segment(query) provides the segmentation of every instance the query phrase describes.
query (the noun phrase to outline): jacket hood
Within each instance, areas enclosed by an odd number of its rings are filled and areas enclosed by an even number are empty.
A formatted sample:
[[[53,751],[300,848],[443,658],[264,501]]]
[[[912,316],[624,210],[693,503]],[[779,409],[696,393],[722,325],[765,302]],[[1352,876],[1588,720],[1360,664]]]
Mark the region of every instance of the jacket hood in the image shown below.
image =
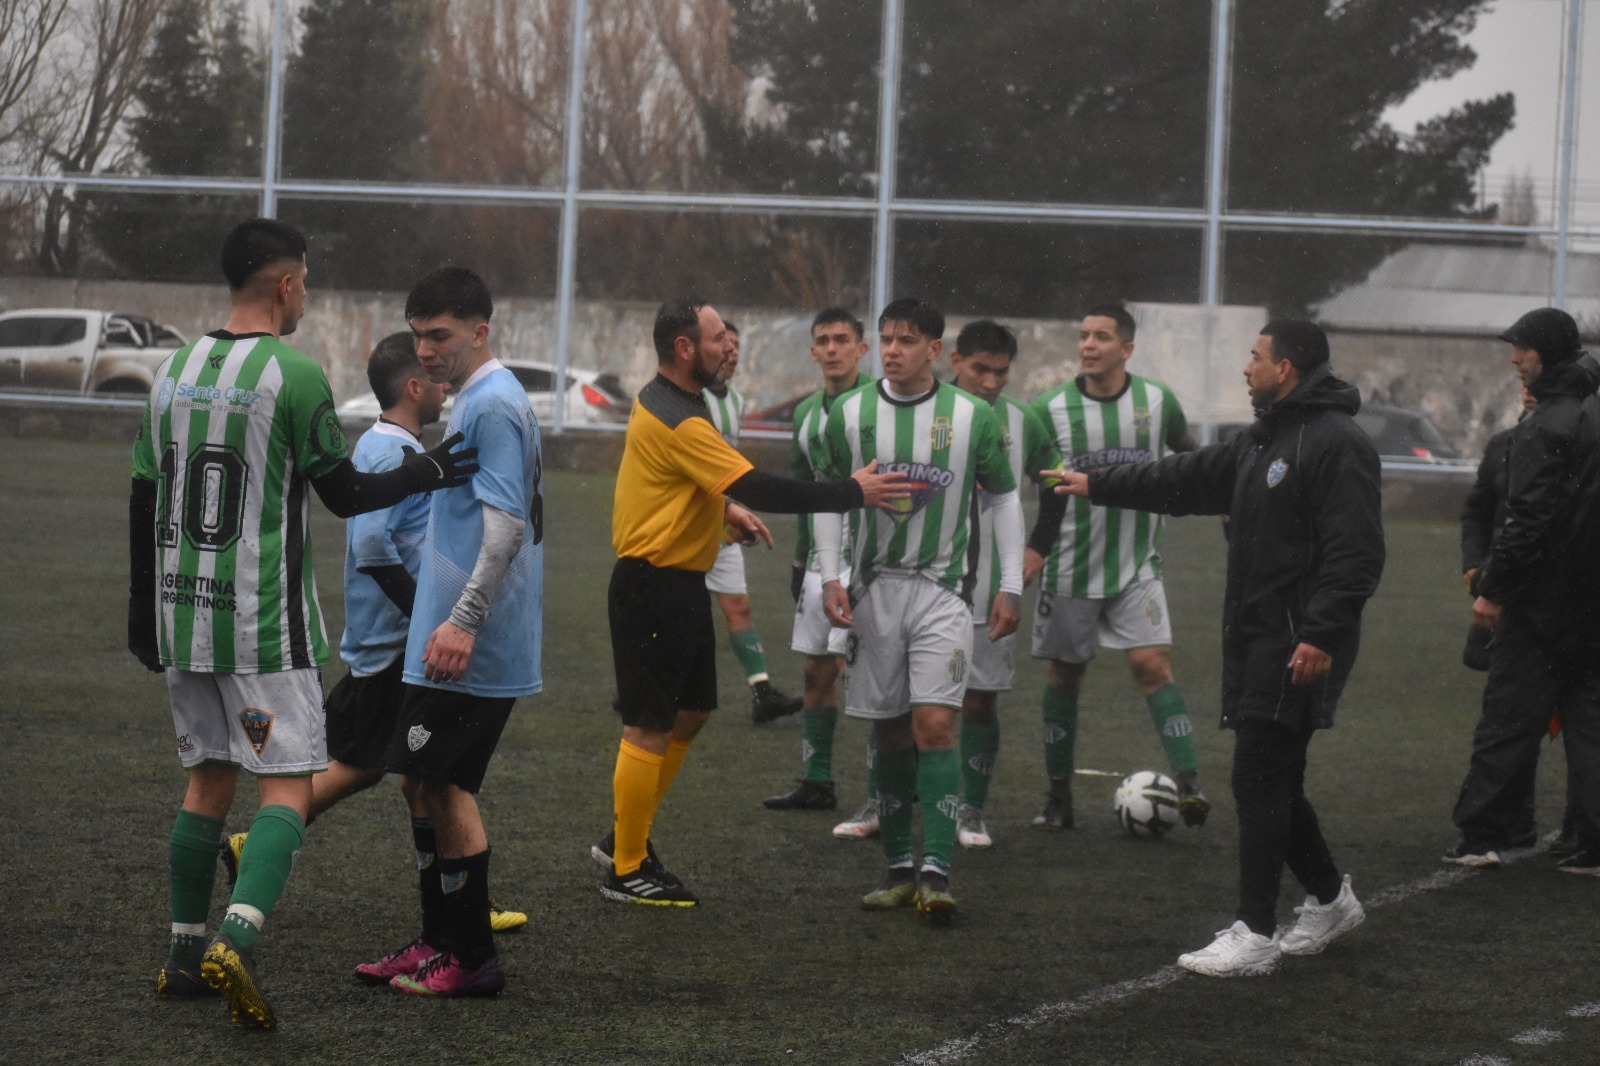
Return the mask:
[[[1252,428],[1252,435],[1259,428],[1263,435],[1269,433],[1274,424],[1287,418],[1308,414],[1317,409],[1333,409],[1353,416],[1362,405],[1358,389],[1333,374],[1330,364],[1325,363],[1308,373],[1287,396],[1265,408],[1257,408],[1257,419]]]
[[[1585,396],[1595,393],[1600,386],[1600,366],[1591,354],[1583,351],[1577,358],[1569,361],[1546,365],[1539,376],[1529,387],[1529,391],[1540,401],[1556,396]]]

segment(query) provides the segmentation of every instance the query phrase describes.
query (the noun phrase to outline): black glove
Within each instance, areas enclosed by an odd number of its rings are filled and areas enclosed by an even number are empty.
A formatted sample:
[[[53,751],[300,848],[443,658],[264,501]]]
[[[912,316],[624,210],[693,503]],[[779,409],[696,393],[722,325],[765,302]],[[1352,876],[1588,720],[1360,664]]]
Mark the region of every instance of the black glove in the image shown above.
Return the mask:
[[[148,599],[134,594],[129,601],[127,623],[128,649],[147,670],[157,673],[165,672],[160,658],[156,626],[156,611],[153,595]]]
[[[791,594],[797,605],[801,598],[804,584],[805,568],[804,563],[796,562],[792,564],[790,587]]]
[[[450,450],[465,438],[459,430],[429,451],[418,453],[409,448],[405,448],[406,456],[399,465],[406,473],[412,492],[427,492],[464,485],[479,468],[476,458],[479,450],[475,447],[454,451]]]

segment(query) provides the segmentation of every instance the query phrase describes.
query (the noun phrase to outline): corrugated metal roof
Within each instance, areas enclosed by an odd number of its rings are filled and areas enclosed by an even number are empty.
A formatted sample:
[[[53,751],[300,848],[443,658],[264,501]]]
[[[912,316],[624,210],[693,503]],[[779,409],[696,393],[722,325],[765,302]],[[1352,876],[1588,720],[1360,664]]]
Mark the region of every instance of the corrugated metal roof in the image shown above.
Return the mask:
[[[1331,329],[1482,335],[1495,336],[1525,311],[1549,303],[1554,271],[1554,254],[1547,249],[1414,244],[1397,251],[1376,266],[1366,280],[1331,297],[1318,307],[1317,319]],[[1570,253],[1568,261],[1568,296],[1565,308],[1582,322],[1600,320],[1600,254]]]

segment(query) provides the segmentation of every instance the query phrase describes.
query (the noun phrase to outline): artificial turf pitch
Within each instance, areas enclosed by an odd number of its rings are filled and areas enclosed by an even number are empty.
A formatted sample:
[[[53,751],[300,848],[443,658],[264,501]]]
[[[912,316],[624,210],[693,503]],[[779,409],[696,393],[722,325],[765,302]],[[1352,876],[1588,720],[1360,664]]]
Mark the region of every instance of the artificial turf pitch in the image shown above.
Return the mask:
[[[1043,671],[1023,654],[1016,691],[1002,699],[1003,749],[987,817],[997,845],[988,853],[958,852],[952,884],[963,910],[953,929],[925,929],[910,912],[865,914],[856,901],[881,872],[878,844],[834,841],[827,830],[862,800],[864,726],[845,720],[836,743],[839,812],[767,812],[759,803],[798,772],[799,720],[754,727],[732,653],[721,660],[723,709],[702,735],[657,819],[654,838],[666,860],[703,899],[692,912],[623,906],[602,899],[587,847],[607,829],[617,735],[603,599],[609,568],[610,473],[550,472],[546,497],[545,694],[519,702],[481,795],[494,852],[492,896],[531,915],[529,927],[498,940],[511,983],[493,1001],[421,1001],[357,984],[350,968],[406,942],[416,931],[416,889],[407,822],[397,788],[386,781],[316,822],[259,954],[281,1026],[270,1034],[235,1030],[220,1002],[157,1002],[152,982],[166,948],[166,841],[182,788],[162,682],[125,653],[127,447],[12,439],[0,476],[0,536],[9,564],[0,575],[0,894],[6,965],[0,988],[0,1062],[302,1062],[581,1063],[1335,1063],[1600,1063],[1599,972],[1600,880],[1558,874],[1544,856],[1373,908],[1365,925],[1314,958],[1286,959],[1277,976],[1240,982],[1178,977],[1115,999],[1105,990],[1158,974],[1232,921],[1237,847],[1227,778],[1232,736],[1215,728],[1223,536],[1210,518],[1168,523],[1167,572],[1178,680],[1191,704],[1212,822],[1152,844],[1127,837],[1108,813],[1115,777],[1078,778],[1079,829],[1052,835],[1027,826],[1043,794],[1036,710]],[[1366,615],[1363,652],[1334,730],[1314,741],[1308,785],[1333,848],[1363,898],[1430,878],[1454,837],[1448,814],[1464,770],[1481,678],[1458,664],[1469,603],[1459,584],[1453,526],[1392,521],[1387,574]],[[1163,766],[1159,745],[1119,655],[1103,653],[1088,675],[1078,765],[1118,773]],[[753,601],[777,682],[797,691],[799,659],[788,651],[790,518],[774,517],[779,551],[749,553]],[[322,600],[334,635],[341,629],[340,524],[319,509],[316,534]],[[1558,820],[1563,759],[1554,751],[1540,771],[1540,828]],[[1286,879],[1279,919],[1290,922],[1301,892]],[[247,782],[230,828],[242,828],[254,795]]]

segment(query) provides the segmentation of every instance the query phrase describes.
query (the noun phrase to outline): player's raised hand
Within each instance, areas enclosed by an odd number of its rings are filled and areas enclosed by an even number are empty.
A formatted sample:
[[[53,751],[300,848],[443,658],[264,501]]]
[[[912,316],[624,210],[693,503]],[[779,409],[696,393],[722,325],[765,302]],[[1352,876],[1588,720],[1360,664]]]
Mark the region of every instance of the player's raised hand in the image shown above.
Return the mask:
[[[1073,495],[1083,497],[1089,496],[1087,474],[1059,469],[1040,471],[1041,476],[1046,479],[1046,484],[1053,484],[1055,493],[1059,495]]]
[[[862,487],[865,507],[888,509],[894,501],[905,499],[910,496],[909,479],[901,472],[876,473],[879,462],[875,459],[851,475]]]
[[[479,468],[476,458],[479,452],[476,447],[453,450],[465,437],[459,430],[428,451],[419,453],[409,448],[404,449],[406,454],[400,465],[407,473],[412,493],[427,492],[464,485]]]

